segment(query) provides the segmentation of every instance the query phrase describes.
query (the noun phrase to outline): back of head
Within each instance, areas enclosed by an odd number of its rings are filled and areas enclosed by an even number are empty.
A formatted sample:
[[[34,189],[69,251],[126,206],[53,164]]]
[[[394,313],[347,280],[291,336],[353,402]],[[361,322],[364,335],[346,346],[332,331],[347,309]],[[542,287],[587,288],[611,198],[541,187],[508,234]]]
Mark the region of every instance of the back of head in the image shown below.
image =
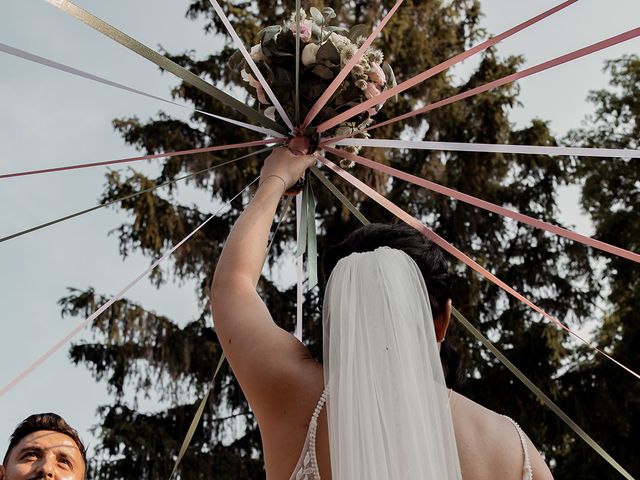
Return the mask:
[[[392,225],[388,224],[374,223],[360,228],[351,233],[346,239],[332,249],[325,255],[323,268],[324,272],[325,284],[338,261],[354,253],[361,253],[373,251],[381,247],[387,247],[403,251],[416,263],[427,288],[430,306],[434,317],[441,315],[446,304],[451,297],[452,285],[452,278],[448,269],[448,264],[442,250],[435,244],[415,229],[405,224]],[[445,376],[446,382],[449,387],[455,387],[460,381],[461,373],[459,356],[449,341],[445,339],[441,345],[440,356]]]
[[[11,435],[9,446],[3,460],[3,464],[6,464],[12,450],[26,437],[34,432],[43,431],[49,431],[61,433],[71,438],[77,446],[81,454],[86,468],[86,449],[76,430],[71,427],[63,418],[54,413],[42,413],[32,415],[28,417],[19,424]]]

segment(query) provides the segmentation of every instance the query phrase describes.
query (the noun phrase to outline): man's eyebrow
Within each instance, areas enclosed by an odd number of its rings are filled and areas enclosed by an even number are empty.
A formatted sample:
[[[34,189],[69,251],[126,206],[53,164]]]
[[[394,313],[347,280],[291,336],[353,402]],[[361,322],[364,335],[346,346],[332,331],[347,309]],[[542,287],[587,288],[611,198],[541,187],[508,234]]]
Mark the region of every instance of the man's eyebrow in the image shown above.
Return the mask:
[[[28,451],[36,451],[41,452],[45,450],[41,447],[37,445],[31,444],[25,444],[25,445],[21,447],[17,452],[22,453]]]

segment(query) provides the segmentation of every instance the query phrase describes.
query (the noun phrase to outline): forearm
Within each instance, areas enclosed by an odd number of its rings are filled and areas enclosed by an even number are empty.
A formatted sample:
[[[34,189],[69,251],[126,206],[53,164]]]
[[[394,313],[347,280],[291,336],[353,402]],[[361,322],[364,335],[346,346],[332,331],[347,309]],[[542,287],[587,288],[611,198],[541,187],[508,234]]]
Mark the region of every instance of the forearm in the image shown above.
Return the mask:
[[[263,266],[270,229],[277,207],[285,186],[280,178],[272,176],[264,179],[252,200],[234,226],[226,242],[216,268],[213,281],[212,290],[223,289],[227,286],[236,285],[240,282],[245,282],[255,288],[259,279]]]

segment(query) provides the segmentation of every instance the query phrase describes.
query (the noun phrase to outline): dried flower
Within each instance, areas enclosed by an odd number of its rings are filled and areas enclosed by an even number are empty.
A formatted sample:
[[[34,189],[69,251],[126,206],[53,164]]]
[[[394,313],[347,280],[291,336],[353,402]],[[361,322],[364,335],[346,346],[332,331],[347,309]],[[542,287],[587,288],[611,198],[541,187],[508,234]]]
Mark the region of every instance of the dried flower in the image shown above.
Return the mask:
[[[250,86],[256,89],[256,95],[260,103],[265,104],[270,103],[266,97],[264,89],[258,80],[255,79],[252,74],[250,74],[243,69],[241,71],[241,76],[244,81],[249,83]]]
[[[268,106],[264,111],[264,115],[272,120],[276,121],[275,120],[276,108],[273,106]]]
[[[349,45],[351,45],[351,43],[348,37],[333,32],[329,37],[331,41],[338,50],[340,51],[344,48]]]
[[[367,73],[369,80],[370,80],[379,86],[382,86],[386,84],[386,76],[383,71],[379,64],[372,62],[369,67],[371,67]]]
[[[378,88],[374,83],[369,82],[364,90],[364,93],[367,99],[370,99],[379,95],[380,95],[381,91]]]
[[[265,58],[262,51],[262,46],[259,42],[251,48],[250,53],[251,58],[256,62],[260,61],[265,59]]]
[[[301,55],[301,60],[303,65],[307,66],[316,63],[317,53],[320,47],[320,45],[314,43],[310,43],[303,48]]]

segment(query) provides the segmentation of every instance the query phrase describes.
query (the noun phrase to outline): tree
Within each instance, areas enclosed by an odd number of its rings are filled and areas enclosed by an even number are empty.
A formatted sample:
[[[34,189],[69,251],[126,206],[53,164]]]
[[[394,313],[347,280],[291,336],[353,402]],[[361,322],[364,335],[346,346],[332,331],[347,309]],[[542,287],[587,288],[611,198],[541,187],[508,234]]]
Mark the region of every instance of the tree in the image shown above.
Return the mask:
[[[598,432],[597,439],[604,445],[614,445],[618,456],[632,475],[640,476],[640,459],[633,448],[640,440],[640,385],[636,379],[602,359],[585,353],[586,359],[562,377],[562,384],[583,427],[589,431]],[[596,238],[635,252],[640,251],[640,224],[636,213],[640,211],[640,162],[636,159],[579,158],[574,161],[573,169],[582,182],[582,204],[595,226]],[[640,145],[640,57],[626,56],[606,63],[604,70],[610,74],[612,88],[591,92],[589,99],[596,107],[595,113],[587,119],[583,127],[570,132],[567,139],[571,144],[596,147],[638,149]],[[640,369],[640,267],[631,261],[602,254],[598,259],[608,295],[600,295],[602,302],[602,328],[597,332],[596,341],[601,345],[609,346],[608,352],[634,370]],[[579,472],[580,478],[593,479],[606,477],[609,467],[600,459],[590,454],[585,445],[571,442],[573,454],[560,463],[558,471],[561,477],[567,472]],[[594,412],[610,412],[605,415]]]
[[[212,327],[207,300],[209,283],[226,235],[240,212],[247,195],[231,202],[231,209],[211,222],[174,255],[170,269],[177,278],[197,280],[202,316],[180,329],[177,322],[123,299],[93,323],[96,342],[73,345],[70,358],[87,366],[98,380],[108,382],[114,403],[101,408],[99,456],[91,465],[95,479],[167,478],[198,401],[206,389],[221,351]],[[586,248],[356,166],[352,172],[412,213],[553,315],[575,325],[591,314],[596,287]],[[498,154],[363,150],[363,155],[532,216],[556,223],[556,187],[570,180],[568,159]],[[502,348],[537,385],[558,399],[564,394],[558,368],[578,355],[558,330],[541,322],[522,305],[453,261],[458,278],[454,303]],[[407,2],[387,25],[378,44],[402,81],[464,50],[487,34],[479,27],[481,12],[478,0],[428,0]],[[181,479],[216,478],[264,478],[257,425],[229,369],[218,376],[201,423],[180,470]],[[466,142],[555,145],[546,122],[537,119],[524,129],[514,130],[508,118],[508,108],[517,103],[518,85],[509,85],[432,112],[406,123],[389,125],[376,130],[380,138],[396,138],[403,132],[417,138]],[[452,336],[468,373],[462,391],[486,406],[515,417],[550,458],[564,459],[566,429],[469,336],[458,329]],[[209,213],[179,203],[178,185],[165,194],[155,191],[120,203],[119,208],[129,215],[118,229],[122,256],[136,250],[154,259],[204,221]],[[145,122],[133,117],[113,121],[126,142],[148,153],[247,141],[256,135],[196,113],[188,124],[163,114]],[[494,50],[488,50],[469,78],[457,83],[451,74],[444,73],[388,102],[377,117],[379,121],[512,73],[522,64],[522,57],[499,58]],[[103,202],[212,166],[223,159],[208,155],[168,158],[159,177],[109,175]],[[189,180],[189,188],[210,190],[217,201],[227,202],[259,173],[260,159],[250,159]],[[253,44],[261,27],[281,22],[281,11],[289,12],[290,4],[245,1],[227,5],[229,17],[246,46]],[[318,203],[316,216],[321,254],[359,225],[320,185],[314,185]],[[192,52],[169,56],[176,62],[211,81],[225,85],[242,85],[238,73],[224,68],[234,49],[227,42],[220,50],[199,60]],[[258,288],[280,325],[292,330],[296,287],[277,284],[270,278],[262,278]],[[372,24],[392,2],[354,0],[346,3],[331,1],[323,5],[335,8],[339,22]],[[307,294],[305,304],[305,337],[313,354],[320,358],[320,295],[317,289]],[[199,109],[235,118],[236,114],[190,86],[182,83],[172,93]],[[93,311],[102,296],[91,290],[73,292],[61,301],[64,314],[79,315]],[[391,222],[393,218],[372,202],[353,192],[343,181],[332,177],[339,189],[348,194],[371,221]],[[190,18],[206,17],[206,31],[223,36],[224,28],[207,0],[193,0],[187,12]],[[141,412],[125,401],[125,386],[134,385],[139,394],[161,399],[168,407],[160,412]],[[291,216],[283,223],[268,265],[275,266],[295,237],[295,222]],[[167,271],[155,270],[152,279],[158,287],[167,280]]]

